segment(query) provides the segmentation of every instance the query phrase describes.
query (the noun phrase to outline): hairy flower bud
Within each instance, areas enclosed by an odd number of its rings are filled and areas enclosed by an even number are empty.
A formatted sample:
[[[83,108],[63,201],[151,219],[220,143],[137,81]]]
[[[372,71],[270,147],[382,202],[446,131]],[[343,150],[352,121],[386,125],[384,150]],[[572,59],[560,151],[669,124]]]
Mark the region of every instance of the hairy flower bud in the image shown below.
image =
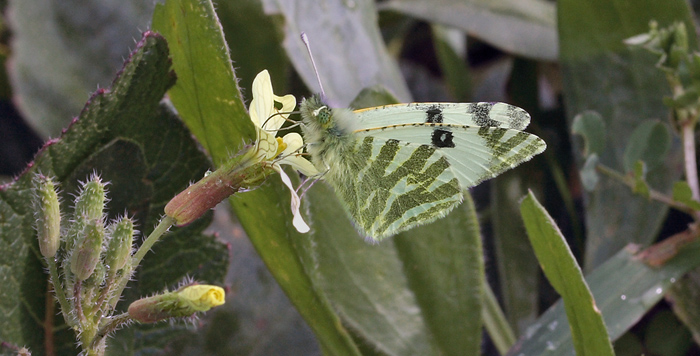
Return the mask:
[[[60,204],[55,184],[51,178],[41,175],[35,175],[35,207],[36,227],[41,255],[47,258],[53,258],[57,251],[60,245],[60,225],[61,221],[60,210]]]
[[[170,292],[150,297],[140,299],[132,303],[128,309],[128,313],[131,318],[142,323],[152,323],[170,318],[191,316],[197,312],[201,312],[206,311],[214,307],[224,304],[225,300],[225,292],[221,287],[210,285],[189,285],[174,292]]]
[[[102,218],[104,210],[106,198],[105,189],[105,185],[97,174],[93,174],[88,181],[82,184],[81,190],[75,202],[75,211],[74,215],[76,220],[81,219],[94,220]]]
[[[89,221],[82,231],[82,239],[77,245],[71,256],[71,261],[70,268],[72,273],[80,280],[84,280],[91,276],[98,263],[105,234],[104,227],[100,219]]]
[[[125,217],[110,225],[110,232],[111,238],[108,244],[105,259],[105,264],[113,271],[122,270],[131,256],[132,250],[134,231],[134,222],[129,218]]]
[[[251,147],[247,147],[240,153],[225,163],[215,171],[208,174],[199,181],[192,185],[172,199],[165,207],[166,216],[172,217],[175,221],[175,225],[180,226],[188,224],[197,219],[229,196],[243,189],[248,189],[262,183],[266,177],[275,172],[265,164],[260,163]]]

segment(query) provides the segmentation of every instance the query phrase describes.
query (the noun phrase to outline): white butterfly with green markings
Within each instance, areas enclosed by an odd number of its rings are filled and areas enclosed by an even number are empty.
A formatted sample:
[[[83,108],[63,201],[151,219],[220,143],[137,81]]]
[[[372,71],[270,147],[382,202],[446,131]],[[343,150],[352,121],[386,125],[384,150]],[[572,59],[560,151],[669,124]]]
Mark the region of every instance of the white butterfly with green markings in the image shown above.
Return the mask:
[[[377,241],[444,216],[463,201],[463,191],[522,163],[545,150],[546,143],[537,136],[522,131],[530,122],[530,115],[522,109],[505,103],[417,103],[390,105],[354,111],[347,109],[332,109],[325,105],[317,95],[301,102],[302,132],[314,165],[323,175],[323,179],[331,185],[361,234]]]

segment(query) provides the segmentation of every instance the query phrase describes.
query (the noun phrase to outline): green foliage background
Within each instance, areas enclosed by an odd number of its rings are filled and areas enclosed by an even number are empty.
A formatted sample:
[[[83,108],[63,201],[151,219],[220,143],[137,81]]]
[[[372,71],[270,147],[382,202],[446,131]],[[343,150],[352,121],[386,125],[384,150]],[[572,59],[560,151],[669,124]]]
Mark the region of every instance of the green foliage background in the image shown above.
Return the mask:
[[[141,1],[9,0],[6,5],[7,79],[1,84],[25,120],[43,138],[60,137],[37,154],[32,165],[0,194],[0,341],[29,346],[35,354],[76,354],[69,331],[58,329],[53,347],[44,345],[46,279],[37,255],[28,200],[28,172],[54,172],[63,186],[65,210],[78,181],[94,170],[110,181],[110,215],[127,211],[137,216],[144,234],[149,232],[168,200],[211,166],[215,167],[255,137],[246,113],[252,80],[259,71],[269,69],[276,94],[294,93],[298,99],[320,89],[299,34],[306,32],[327,94],[332,105],[362,107],[408,101],[506,101],[523,107],[534,116],[530,131],[542,136],[550,147],[542,156],[473,190],[473,196],[447,218],[372,246],[358,237],[327,186],[318,183],[305,195],[303,210],[313,232],[301,235],[292,228],[288,193],[276,176],[255,190],[231,197],[231,214],[222,204],[210,228],[219,238],[202,233],[211,217],[169,234],[144,261],[127,301],[175,284],[185,275],[231,287],[225,306],[208,313],[198,331],[166,324],[120,330],[110,344],[110,354],[197,354],[230,355],[294,354],[441,355],[488,354],[610,354],[608,332],[619,355],[647,353],[675,355],[698,353],[689,336],[700,342],[698,273],[686,273],[700,263],[698,245],[692,245],[662,267],[651,268],[636,258],[631,242],[645,247],[681,228],[687,219],[677,214],[667,217],[668,207],[634,195],[625,185],[603,177],[593,192],[580,189],[583,144],[569,132],[577,113],[597,111],[606,131],[597,156],[606,165],[624,172],[628,145],[636,128],[652,119],[663,121],[670,115],[661,98],[669,93],[663,74],[654,68],[655,56],[623,46],[622,40],[646,31],[652,18],[663,27],[679,20],[695,30],[690,4],[683,1],[563,0],[468,0],[313,1],[267,0],[169,0],[156,5]],[[668,193],[681,175],[679,140],[673,133],[668,155],[646,173],[653,189]],[[538,261],[565,303],[543,283]],[[558,282],[546,269],[551,265],[562,266]],[[519,200],[532,191],[522,207],[529,233],[520,217]],[[484,346],[482,327],[493,341]],[[665,295],[675,303],[657,305]],[[153,30],[139,43],[140,31]],[[587,316],[573,322],[571,312]],[[697,48],[693,30],[690,47]]]

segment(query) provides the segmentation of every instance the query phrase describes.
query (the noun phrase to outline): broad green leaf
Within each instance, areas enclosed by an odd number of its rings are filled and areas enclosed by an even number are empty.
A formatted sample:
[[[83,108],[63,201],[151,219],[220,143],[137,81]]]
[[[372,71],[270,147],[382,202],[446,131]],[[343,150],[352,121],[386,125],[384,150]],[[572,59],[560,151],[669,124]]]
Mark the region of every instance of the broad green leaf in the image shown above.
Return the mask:
[[[606,324],[611,341],[617,339],[634,325],[659,301],[664,297],[665,292],[689,270],[700,264],[700,243],[696,242],[688,246],[672,259],[659,267],[650,267],[634,254],[639,249],[631,246],[622,250],[591,272],[586,278],[587,283]],[[574,351],[563,305],[561,300],[550,308],[530,327],[527,332],[509,352],[507,356],[524,355],[572,355]]]
[[[584,140],[584,145],[583,156],[586,157],[593,154],[600,155],[605,148],[605,123],[600,115],[594,111],[589,111],[576,115],[573,120],[572,127],[572,133],[577,134],[582,136]]]
[[[474,204],[469,194],[465,194],[465,202],[446,218],[435,223],[410,230],[395,238],[394,242],[411,289],[415,295],[426,325],[430,331],[440,351],[445,355],[475,355],[480,352],[482,337],[482,304],[484,284],[484,265],[480,231]]]
[[[431,346],[429,333],[423,320],[416,296],[412,293],[395,245],[388,241],[375,245],[369,244],[358,236],[337,200],[328,198],[334,195],[333,190],[322,183],[317,183],[310,192],[309,207],[309,222],[313,230],[304,243],[309,252],[305,261],[306,268],[314,268],[313,278],[323,290],[338,311],[346,325],[375,349],[384,355],[433,354],[438,350]]]
[[[551,217],[530,192],[521,204],[521,212],[529,238],[543,272],[554,289],[561,295],[572,337],[572,341],[577,355],[614,355],[612,347],[603,319],[594,299],[584,279],[583,274],[566,243],[565,239]]]
[[[320,92],[319,84],[306,48],[299,37],[303,31],[308,37],[317,68],[328,99],[334,107],[345,107],[355,98],[362,89],[376,85],[382,85],[403,102],[410,101],[411,96],[393,58],[389,56],[377,24],[377,14],[373,0],[354,0],[350,2],[339,0],[313,1],[273,0],[263,0],[265,12],[270,15],[283,16],[285,37],[283,45],[291,61],[307,86],[315,92]]]
[[[232,60],[236,69],[235,75],[239,80],[238,85],[242,88],[242,93],[250,95],[253,80],[258,73],[264,69],[268,68],[275,90],[285,90],[287,86],[288,72],[291,66],[284,50],[278,44],[282,43],[280,24],[274,17],[267,16],[263,11],[262,4],[259,0],[221,0],[215,2],[215,10],[221,22],[224,34],[230,34],[226,37]]]
[[[179,67],[188,72],[191,80],[179,81],[173,89],[183,93],[199,93],[194,96],[170,96],[187,125],[209,128],[193,132],[201,142],[209,142],[210,153],[218,163],[240,148],[242,140],[253,138],[253,126],[242,104],[228,57],[223,34],[211,2],[207,0],[167,0],[165,5],[157,6],[154,16],[154,27],[163,32],[171,45],[171,51],[181,54],[173,57],[173,66],[177,72]],[[276,175],[260,188],[249,192],[234,195],[230,200],[236,214],[256,249],[277,281],[316,334],[323,350],[332,354],[352,355],[358,352],[353,342],[322,294],[316,290],[308,273],[299,256],[299,244],[309,238],[296,232],[293,227],[288,192]],[[187,116],[179,107],[196,108]],[[210,95],[227,101],[213,104]],[[215,51],[210,56],[203,55],[202,51]],[[198,39],[196,44],[190,43],[188,39]],[[211,68],[218,68],[223,72],[214,72]],[[216,91],[212,88],[221,88],[226,92]],[[231,112],[236,107],[236,113]]]
[[[381,4],[380,10],[395,10],[434,23],[452,26],[463,30],[469,34],[505,51],[531,58],[546,60],[556,60],[558,53],[556,26],[556,11],[555,4],[547,1],[535,0],[520,1],[516,0],[500,0],[496,1],[482,0],[471,0],[467,1],[453,0],[425,1],[419,0],[391,0]]]
[[[71,194],[75,193],[78,179],[83,180],[94,171],[110,182],[108,207],[111,218],[125,212],[136,217],[143,234],[148,234],[161,215],[165,204],[191,181],[201,176],[208,167],[207,161],[190,138],[190,134],[168,108],[159,104],[166,91],[175,81],[170,65],[166,42],[159,36],[147,32],[109,90],[101,89],[92,96],[79,117],[59,139],[52,141],[37,155],[33,164],[15,182],[0,189],[0,228],[2,279],[8,283],[1,291],[0,338],[13,344],[29,346],[34,354],[45,353],[41,321],[57,312],[45,310],[47,279],[39,260],[35,234],[32,229],[33,216],[29,199],[31,174],[38,171],[57,176],[63,191],[63,212],[70,212]],[[207,219],[167,235],[155,247],[156,254],[149,253],[130,287],[124,304],[178,282],[187,274],[199,280],[217,283],[223,278],[222,268],[226,265],[227,254],[225,248],[211,237],[203,236],[200,231],[207,223]],[[159,325],[155,327],[145,327],[140,334],[131,329],[120,330],[111,344],[118,344],[121,356],[155,346],[145,335],[158,331],[158,343],[165,344],[186,330]],[[75,335],[65,328],[58,328],[53,347],[56,354],[76,354]],[[60,324],[60,317],[56,316],[56,323]]]
[[[637,34],[648,32],[649,20],[656,19],[662,27],[679,20],[684,21],[689,29],[693,27],[687,2],[680,0],[661,2],[650,0],[632,3],[620,0],[596,0],[588,1],[564,0],[557,3],[561,63],[563,75],[565,105],[570,121],[579,113],[590,109],[598,112],[604,120],[606,129],[605,148],[599,156],[601,164],[622,171],[624,150],[632,131],[644,120],[668,117],[668,110],[660,99],[670,92],[664,75],[654,67],[656,58],[644,50],[627,48],[622,41]],[[587,236],[587,244],[583,267],[589,270],[600,264],[630,242],[649,244],[655,237],[667,210],[666,205],[646,201],[615,181],[605,179],[595,192],[588,193],[585,200]],[[649,184],[659,191],[670,190],[671,185],[680,175],[680,149],[674,145],[667,159],[657,168],[649,171],[647,176]],[[691,48],[696,42],[694,31],[689,31]]]
[[[10,42],[12,55],[8,69],[17,104],[24,117],[38,133],[45,137],[57,137],[72,118],[78,116],[90,93],[101,87],[109,87],[110,82],[134,44],[134,40],[141,37],[140,31],[145,29],[150,18],[154,3],[150,1],[134,0],[114,0],[94,1],[64,0],[60,1],[42,0],[13,0],[8,3],[7,14],[13,38]]]
[[[626,172],[633,172],[638,161],[643,161],[649,170],[653,170],[663,164],[666,159],[671,143],[670,133],[668,127],[664,124],[656,120],[651,120],[642,123],[634,129],[630,137],[623,156],[623,165]]]
[[[244,140],[251,140],[255,137],[254,127],[250,121],[241,97],[231,63],[228,48],[211,1],[206,0],[195,0],[191,1],[168,1],[164,4],[159,4],[154,12],[152,26],[154,30],[161,33],[168,40],[173,61],[173,67],[178,77],[178,82],[168,93],[180,116],[214,160],[215,164],[219,164],[241,148]]]

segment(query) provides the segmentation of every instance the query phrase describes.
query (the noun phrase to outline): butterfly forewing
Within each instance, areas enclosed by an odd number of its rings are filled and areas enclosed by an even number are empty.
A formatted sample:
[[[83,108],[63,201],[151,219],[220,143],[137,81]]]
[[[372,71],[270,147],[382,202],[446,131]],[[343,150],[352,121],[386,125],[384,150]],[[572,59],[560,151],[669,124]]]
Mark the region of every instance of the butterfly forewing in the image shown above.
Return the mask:
[[[504,103],[478,102],[480,103],[417,103],[399,104],[356,110],[357,120],[361,129],[370,129],[380,127],[404,124],[423,123],[439,123],[486,127],[497,127],[521,130],[528,126],[531,118],[526,111],[518,107]]]
[[[368,130],[360,130],[355,133],[359,136],[368,136],[384,139],[397,139],[402,141],[434,147],[438,154],[445,156],[460,183],[461,188],[466,189],[495,176],[529,159],[545,150],[546,144],[539,137],[525,132],[497,127],[477,127],[447,124],[404,124]]]

